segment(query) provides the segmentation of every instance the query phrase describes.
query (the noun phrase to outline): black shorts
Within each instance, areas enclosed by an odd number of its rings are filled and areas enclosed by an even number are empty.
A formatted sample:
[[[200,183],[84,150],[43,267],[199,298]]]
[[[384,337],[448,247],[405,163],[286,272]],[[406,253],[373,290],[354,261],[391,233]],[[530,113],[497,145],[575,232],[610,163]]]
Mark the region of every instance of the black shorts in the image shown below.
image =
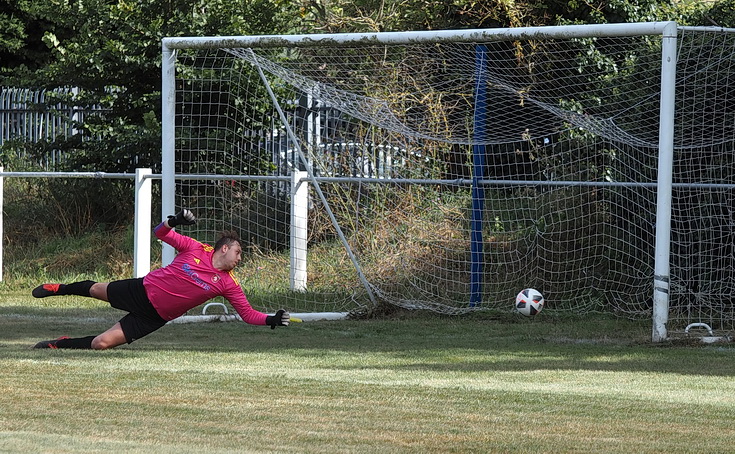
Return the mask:
[[[149,300],[143,285],[143,278],[137,278],[109,282],[107,292],[110,305],[115,308],[130,312],[119,321],[128,344],[157,330],[167,323],[157,312]]]

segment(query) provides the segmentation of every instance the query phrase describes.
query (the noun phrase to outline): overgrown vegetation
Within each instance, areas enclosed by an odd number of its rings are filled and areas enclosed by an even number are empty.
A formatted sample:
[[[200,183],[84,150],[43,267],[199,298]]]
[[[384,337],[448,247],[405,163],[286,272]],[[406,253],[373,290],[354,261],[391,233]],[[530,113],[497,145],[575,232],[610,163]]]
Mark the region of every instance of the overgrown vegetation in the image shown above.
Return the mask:
[[[1,288],[28,291],[43,282],[72,282],[76,280],[91,279],[104,282],[114,279],[132,278],[133,239],[132,229],[100,230],[77,235],[54,235],[43,237],[38,235],[35,242],[11,242],[6,244],[4,252],[4,273]]]

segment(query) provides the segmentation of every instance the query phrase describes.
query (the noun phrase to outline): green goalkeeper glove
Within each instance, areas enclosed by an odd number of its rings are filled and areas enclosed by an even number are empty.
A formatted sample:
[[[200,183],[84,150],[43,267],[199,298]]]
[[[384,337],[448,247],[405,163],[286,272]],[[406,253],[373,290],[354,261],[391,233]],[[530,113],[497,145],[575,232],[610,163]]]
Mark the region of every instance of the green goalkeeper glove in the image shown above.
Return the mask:
[[[182,210],[174,216],[168,216],[168,223],[169,227],[173,228],[179,225],[192,225],[196,223],[196,219],[192,212],[187,209]]]
[[[266,317],[266,325],[270,325],[272,330],[277,326],[288,326],[290,322],[290,314],[283,310],[278,310],[275,315],[270,315]]]

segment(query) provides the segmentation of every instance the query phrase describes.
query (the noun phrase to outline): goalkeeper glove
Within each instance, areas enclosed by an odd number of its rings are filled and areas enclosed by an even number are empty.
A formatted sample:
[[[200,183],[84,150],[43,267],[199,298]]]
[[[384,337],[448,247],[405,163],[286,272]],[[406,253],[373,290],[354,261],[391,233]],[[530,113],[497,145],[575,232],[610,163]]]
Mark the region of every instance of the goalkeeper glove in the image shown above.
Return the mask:
[[[275,315],[270,315],[266,317],[266,325],[270,325],[272,330],[277,326],[288,326],[290,322],[290,314],[282,309],[277,311]]]
[[[191,225],[196,223],[196,219],[192,212],[187,209],[182,210],[174,216],[168,216],[168,223],[169,227],[173,228],[179,225]]]

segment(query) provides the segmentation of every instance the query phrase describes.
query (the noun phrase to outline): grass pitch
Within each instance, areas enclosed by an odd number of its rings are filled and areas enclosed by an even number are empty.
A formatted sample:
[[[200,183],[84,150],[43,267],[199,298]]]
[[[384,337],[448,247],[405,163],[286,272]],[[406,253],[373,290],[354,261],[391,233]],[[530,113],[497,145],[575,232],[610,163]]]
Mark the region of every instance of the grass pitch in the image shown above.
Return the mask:
[[[99,333],[123,314],[100,303],[74,298],[41,300],[5,294],[0,303],[0,452],[177,452],[419,453],[440,452],[471,453],[514,452],[642,453],[731,452],[735,442],[735,346],[692,343],[650,345],[650,322],[634,322],[598,317],[571,320],[545,313],[532,320],[512,316],[502,321],[479,315],[457,318],[403,313],[389,319],[302,323],[274,330],[237,323],[170,325],[136,343],[110,351],[36,350],[30,348],[36,341],[66,335],[79,336]]]

